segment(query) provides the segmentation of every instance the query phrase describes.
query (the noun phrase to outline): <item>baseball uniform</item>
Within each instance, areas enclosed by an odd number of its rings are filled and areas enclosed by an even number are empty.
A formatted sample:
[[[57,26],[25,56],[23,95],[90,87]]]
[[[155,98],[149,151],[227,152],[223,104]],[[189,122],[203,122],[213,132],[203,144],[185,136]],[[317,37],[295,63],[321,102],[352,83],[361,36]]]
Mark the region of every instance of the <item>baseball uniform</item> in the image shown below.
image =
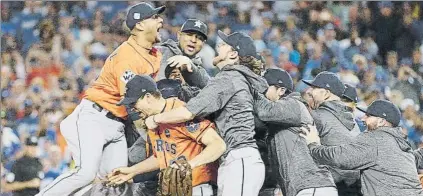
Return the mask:
[[[74,159],[76,167],[75,169],[63,174],[57,178],[44,189],[40,191],[39,196],[53,196],[70,195],[75,191],[89,184],[97,177],[102,179],[115,168],[128,165],[127,149],[127,145],[124,133],[124,122],[123,118],[127,116],[125,107],[116,105],[121,99],[125,92],[125,85],[131,78],[137,74],[151,75],[153,77],[157,74],[160,66],[161,53],[153,48],[149,51],[137,44],[133,37],[131,37],[119,47],[107,58],[99,76],[94,83],[86,92],[81,102],[71,114],[61,122],[60,129],[66,141]],[[140,10],[141,14],[147,13],[152,14],[160,13],[164,11],[164,7],[154,8],[144,2],[135,6],[130,9]],[[116,187],[116,194],[127,191],[127,186],[126,187]],[[152,16],[144,16],[139,19]],[[150,12],[145,12],[147,8]]]
[[[157,129],[148,131],[148,136],[152,146],[154,155],[158,160],[161,169],[164,169],[172,164],[176,160],[184,159],[189,161],[201,153],[205,146],[201,143],[201,139],[207,128],[211,128],[215,129],[214,124],[207,120],[193,120],[185,123],[173,124],[161,124]],[[193,169],[192,174],[193,196],[209,196],[213,195],[213,190],[211,184],[215,185],[217,176],[217,162],[206,164]],[[166,105],[163,111],[168,111],[174,108],[177,108],[184,105],[185,103],[176,98],[170,98],[166,100]]]
[[[229,196],[245,196],[249,195],[254,196],[258,195],[263,183],[265,175],[265,167],[260,155],[254,136],[255,134],[253,98],[254,92],[263,93],[268,87],[266,81],[247,67],[242,65],[226,65],[202,90],[199,94],[188,102],[186,108],[193,114],[198,117],[204,117],[214,114],[216,125],[227,146],[227,150],[223,155],[223,159],[218,171],[218,195]],[[230,35],[226,35],[219,31],[219,36],[226,43],[234,48],[240,56],[253,56],[256,58],[260,58],[257,53],[252,39],[248,35],[236,32]]]
[[[319,105],[317,109],[311,111],[311,114],[316,124],[317,129],[321,138],[321,142],[323,145],[334,146],[346,144],[354,140],[354,139],[360,132],[360,131],[349,108],[342,101],[336,100],[329,101],[325,101]],[[334,179],[340,196],[356,196],[360,194],[360,170],[343,170],[329,166],[328,166]],[[314,88],[323,88],[328,90],[333,94],[339,97],[342,97],[346,87],[344,85],[335,74],[328,72],[321,72],[312,80],[304,80],[302,81]]]

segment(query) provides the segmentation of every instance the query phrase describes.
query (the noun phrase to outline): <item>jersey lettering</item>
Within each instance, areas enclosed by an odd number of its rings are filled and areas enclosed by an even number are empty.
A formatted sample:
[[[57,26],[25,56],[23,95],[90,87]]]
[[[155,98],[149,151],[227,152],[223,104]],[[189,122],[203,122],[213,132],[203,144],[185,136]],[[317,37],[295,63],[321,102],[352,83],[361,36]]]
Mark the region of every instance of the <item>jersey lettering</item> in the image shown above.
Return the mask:
[[[120,79],[125,83],[126,83],[136,75],[130,70],[126,70],[123,74]]]
[[[167,143],[169,142],[159,139],[157,139],[156,142],[156,148],[157,152],[161,152],[163,151],[170,152],[172,154],[176,154],[176,144],[172,143]]]

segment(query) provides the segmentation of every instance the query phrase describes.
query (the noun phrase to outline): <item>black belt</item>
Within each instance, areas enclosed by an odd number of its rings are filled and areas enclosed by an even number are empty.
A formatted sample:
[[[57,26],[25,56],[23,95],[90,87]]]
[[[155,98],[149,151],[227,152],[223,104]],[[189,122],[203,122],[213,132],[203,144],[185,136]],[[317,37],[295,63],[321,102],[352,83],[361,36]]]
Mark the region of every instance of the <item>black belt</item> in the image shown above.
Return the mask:
[[[112,113],[111,112],[107,112],[106,117],[113,120],[123,123],[124,123],[125,120],[122,118],[116,116]],[[98,104],[97,103],[93,103],[93,108],[100,112],[102,112],[104,108]]]

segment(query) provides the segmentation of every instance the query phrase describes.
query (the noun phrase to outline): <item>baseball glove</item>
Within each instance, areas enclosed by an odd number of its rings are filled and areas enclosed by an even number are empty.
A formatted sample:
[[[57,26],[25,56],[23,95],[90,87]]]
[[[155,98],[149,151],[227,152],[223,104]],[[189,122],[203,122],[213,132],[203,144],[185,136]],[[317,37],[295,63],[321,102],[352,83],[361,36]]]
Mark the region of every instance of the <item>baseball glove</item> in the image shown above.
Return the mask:
[[[160,171],[159,175],[159,179],[157,192],[157,196],[192,196],[192,170],[189,164],[186,160],[179,160],[174,163],[178,168],[175,168],[170,166]]]

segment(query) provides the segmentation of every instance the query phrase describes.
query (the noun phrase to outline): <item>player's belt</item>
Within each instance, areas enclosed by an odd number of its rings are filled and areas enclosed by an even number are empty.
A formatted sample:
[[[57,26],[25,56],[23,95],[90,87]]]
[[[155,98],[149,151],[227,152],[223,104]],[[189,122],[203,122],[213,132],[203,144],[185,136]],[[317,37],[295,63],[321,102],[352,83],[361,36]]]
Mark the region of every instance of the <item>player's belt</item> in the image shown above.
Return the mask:
[[[116,116],[112,113],[111,112],[107,112],[106,117],[113,120],[123,123],[124,123],[125,120],[121,118]],[[93,103],[93,108],[100,112],[102,112],[104,108],[98,104],[97,103]]]

